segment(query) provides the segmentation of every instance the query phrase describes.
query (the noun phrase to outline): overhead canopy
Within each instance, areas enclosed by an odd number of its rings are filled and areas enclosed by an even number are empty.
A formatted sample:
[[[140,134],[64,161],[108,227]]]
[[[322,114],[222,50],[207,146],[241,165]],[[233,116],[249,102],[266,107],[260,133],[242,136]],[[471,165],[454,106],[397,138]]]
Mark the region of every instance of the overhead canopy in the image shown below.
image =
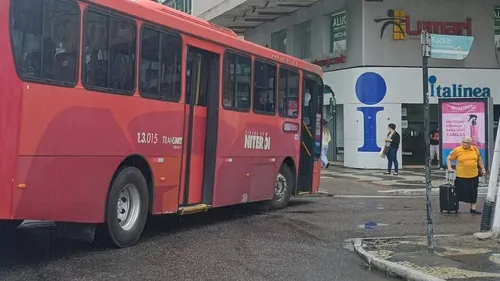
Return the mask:
[[[306,8],[320,0],[248,0],[244,1],[240,0],[226,0],[223,7],[221,4],[211,8],[199,15],[203,19],[209,20],[213,23],[231,29],[238,34],[242,34],[246,31],[267,22],[272,22],[281,17],[290,15],[292,13],[302,8]],[[224,12],[224,8],[228,9],[228,7],[232,7]],[[234,7],[231,6],[231,2],[233,2]]]

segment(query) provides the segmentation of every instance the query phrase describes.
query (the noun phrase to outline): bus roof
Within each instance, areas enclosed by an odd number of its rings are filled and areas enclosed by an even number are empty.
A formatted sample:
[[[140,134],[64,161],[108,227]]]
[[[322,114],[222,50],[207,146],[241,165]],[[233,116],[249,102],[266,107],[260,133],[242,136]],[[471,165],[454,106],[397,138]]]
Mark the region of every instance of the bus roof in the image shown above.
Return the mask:
[[[159,24],[186,34],[219,44],[223,45],[227,48],[274,60],[280,63],[314,73],[322,76],[322,71],[321,67],[308,62],[241,39],[232,30],[213,24],[209,22],[155,2],[151,0],[88,0],[85,2],[90,2],[96,5],[113,9],[134,17],[138,19]]]

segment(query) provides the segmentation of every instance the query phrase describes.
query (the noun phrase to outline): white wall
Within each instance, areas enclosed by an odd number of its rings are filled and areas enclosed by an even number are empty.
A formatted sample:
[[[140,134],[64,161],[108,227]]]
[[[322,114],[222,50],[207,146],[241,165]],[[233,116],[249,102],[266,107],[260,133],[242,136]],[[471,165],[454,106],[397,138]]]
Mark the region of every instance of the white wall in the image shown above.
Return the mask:
[[[387,159],[380,157],[380,151],[372,152],[362,152],[357,149],[363,147],[364,141],[364,117],[362,113],[358,111],[359,103],[344,104],[344,127],[350,129],[344,130],[344,166],[353,168],[374,169],[387,169]],[[388,125],[392,123],[396,124],[398,132],[401,132],[401,104],[396,104],[383,103],[375,105],[385,108],[377,114],[376,131],[376,142],[379,147],[384,147],[385,141],[388,131]],[[402,168],[402,144],[398,151],[399,168]],[[347,115],[350,118],[345,118]]]
[[[389,123],[394,123],[400,132],[401,124],[401,108],[403,103],[423,104],[422,70],[418,68],[367,67],[369,68],[355,68],[325,73],[324,82],[330,86],[335,93],[337,104],[343,104],[343,128],[349,128],[344,130],[344,165],[348,167],[361,168],[386,169],[387,160],[380,158],[378,151],[367,152],[359,150],[364,145],[366,135],[375,135],[377,146],[382,147],[388,131],[387,127]],[[500,104],[500,70],[435,68],[429,70],[429,75],[435,75],[437,79],[434,87],[459,87],[483,88],[488,88],[495,103]],[[360,76],[365,73],[376,73],[383,79],[387,89],[384,97],[378,102],[368,105],[361,103],[356,94],[356,84]],[[377,128],[365,128],[365,117],[359,108],[382,107],[375,117]],[[430,102],[434,104],[438,102],[438,97],[430,97]],[[398,157],[401,166],[402,161],[401,144]],[[365,94],[370,95],[370,90]]]
[[[357,78],[364,72],[374,72],[379,74],[383,77],[387,84],[387,93],[384,99],[383,103],[413,103],[420,104],[423,102],[422,69],[418,68],[402,67],[398,68],[394,67],[360,67],[324,73],[324,83],[330,86],[335,93],[337,104],[359,103],[355,93],[355,86]],[[500,69],[469,69],[447,68],[429,68],[429,75],[435,75],[438,79],[436,84],[442,86],[462,85],[462,87],[478,87],[482,88],[487,87],[491,89],[491,95],[496,105],[500,103]],[[437,104],[439,99],[436,97],[430,97],[430,103]]]

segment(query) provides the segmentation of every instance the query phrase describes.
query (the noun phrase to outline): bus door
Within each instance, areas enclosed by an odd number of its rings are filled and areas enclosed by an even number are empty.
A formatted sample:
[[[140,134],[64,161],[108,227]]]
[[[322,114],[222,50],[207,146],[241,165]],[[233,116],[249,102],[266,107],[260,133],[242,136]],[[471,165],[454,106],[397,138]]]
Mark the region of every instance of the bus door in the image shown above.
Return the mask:
[[[313,192],[314,167],[314,163],[320,159],[321,151],[321,144],[322,128],[321,128],[323,100],[323,88],[321,80],[318,76],[304,72],[303,82],[302,107],[302,119],[301,142],[301,146],[299,163],[298,192]]]
[[[185,206],[203,204],[212,205],[215,173],[216,149],[217,144],[218,122],[219,81],[220,63],[220,55],[212,52],[191,46],[188,46],[187,51],[186,74],[186,103],[188,107],[186,154],[186,159],[183,200],[180,203]]]

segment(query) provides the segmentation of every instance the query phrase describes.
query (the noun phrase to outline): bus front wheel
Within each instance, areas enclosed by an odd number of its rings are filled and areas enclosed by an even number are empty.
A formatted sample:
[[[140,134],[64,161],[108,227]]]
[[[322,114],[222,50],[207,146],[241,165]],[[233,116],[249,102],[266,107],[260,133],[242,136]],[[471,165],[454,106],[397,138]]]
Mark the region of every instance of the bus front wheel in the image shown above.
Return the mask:
[[[280,169],[277,175],[276,179],[274,196],[271,202],[271,209],[278,210],[287,207],[291,196],[291,193],[294,188],[294,179],[292,171],[289,166],[283,164]]]
[[[146,181],[140,170],[134,167],[126,167],[120,171],[114,180],[109,191],[106,208],[105,226],[112,243],[119,248],[123,248],[132,246],[138,242],[144,230],[148,214],[148,190]]]

